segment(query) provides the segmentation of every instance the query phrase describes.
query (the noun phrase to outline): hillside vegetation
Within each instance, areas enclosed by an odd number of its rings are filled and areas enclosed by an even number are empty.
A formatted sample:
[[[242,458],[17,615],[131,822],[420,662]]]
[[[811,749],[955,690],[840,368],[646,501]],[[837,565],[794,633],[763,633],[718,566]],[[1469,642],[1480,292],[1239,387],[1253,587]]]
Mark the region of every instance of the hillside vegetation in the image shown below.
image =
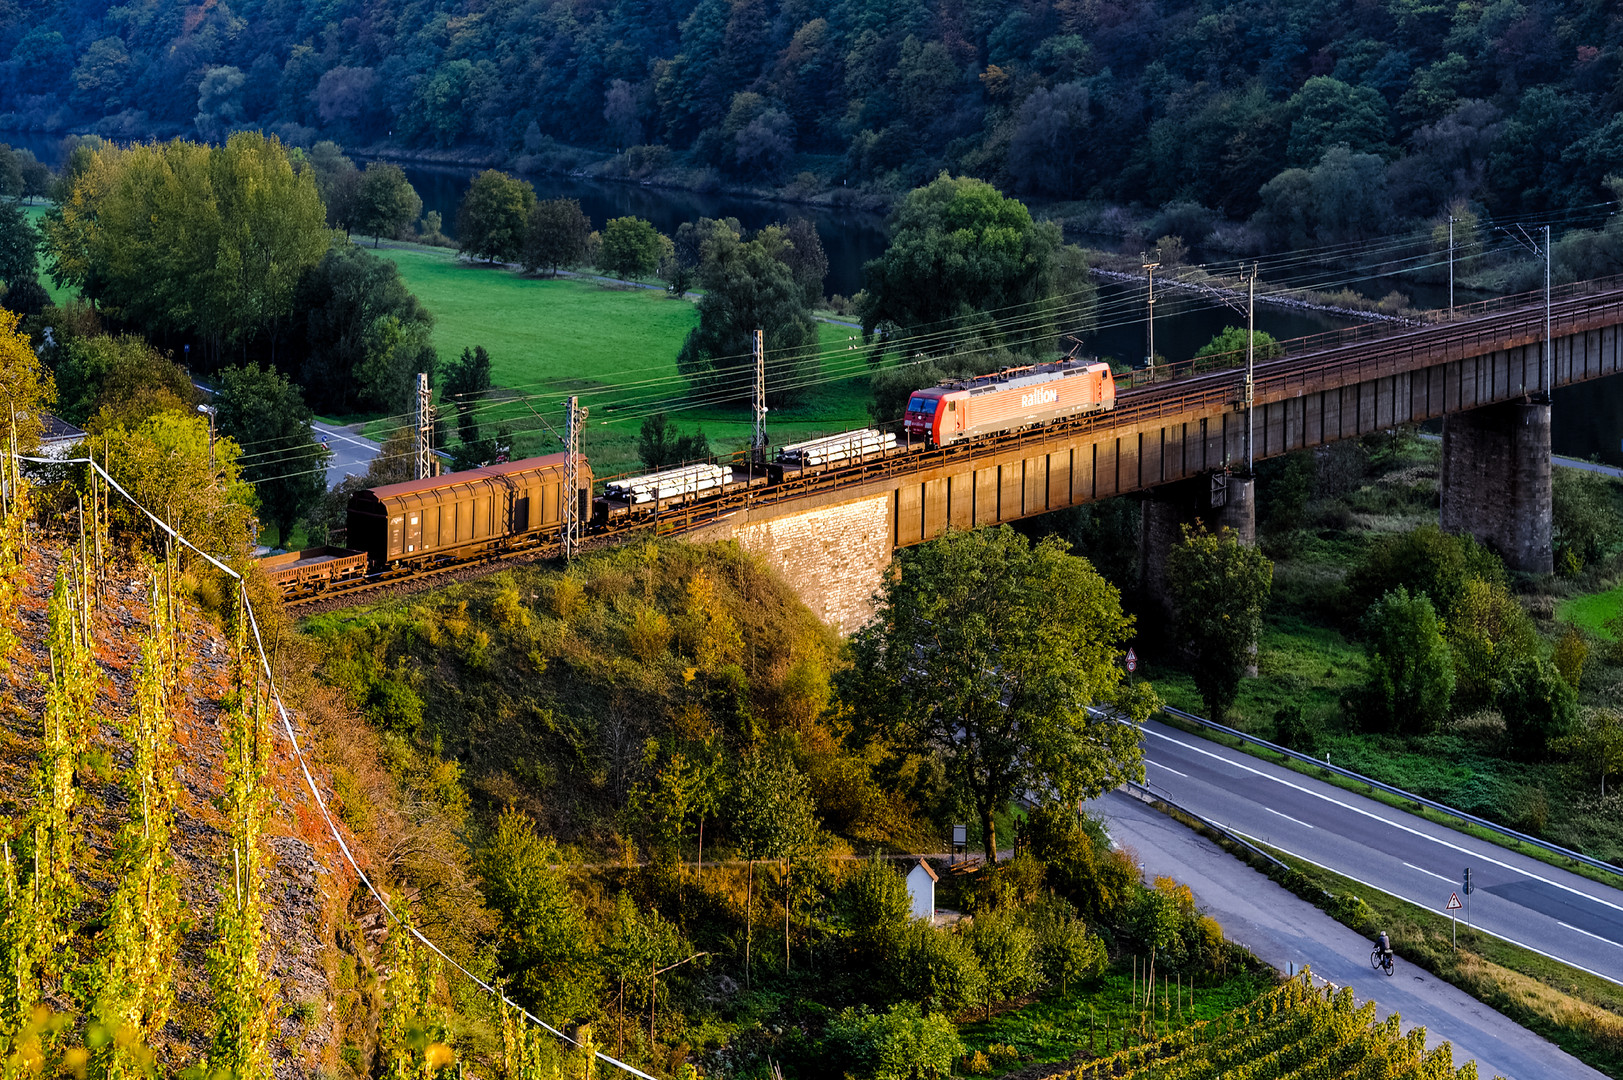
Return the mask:
[[[244,125],[274,128],[298,142],[317,136],[441,151],[477,146],[539,166],[580,166],[584,156],[559,150],[554,141],[622,155],[618,170],[640,176],[683,154],[708,180],[781,181],[811,166],[795,183],[805,194],[862,182],[902,191],[949,167],[1027,192],[1158,205],[1179,199],[1244,219],[1308,179],[1276,180],[1284,170],[1325,171],[1316,184],[1321,210],[1341,230],[1379,230],[1381,208],[1428,217],[1454,197],[1480,200],[1496,213],[1530,213],[1595,202],[1619,157],[1623,23],[1604,1],[1511,0],[1496,4],[1266,0],[1098,4],[1056,0],[1020,6],[917,0],[884,4],[844,0],[825,9],[771,0],[653,0],[636,4],[439,0],[420,6],[342,0],[319,9],[253,2],[195,9],[162,3],[133,9],[98,1],[25,5],[0,30],[0,127],[63,130],[77,122],[114,136],[218,135]]]

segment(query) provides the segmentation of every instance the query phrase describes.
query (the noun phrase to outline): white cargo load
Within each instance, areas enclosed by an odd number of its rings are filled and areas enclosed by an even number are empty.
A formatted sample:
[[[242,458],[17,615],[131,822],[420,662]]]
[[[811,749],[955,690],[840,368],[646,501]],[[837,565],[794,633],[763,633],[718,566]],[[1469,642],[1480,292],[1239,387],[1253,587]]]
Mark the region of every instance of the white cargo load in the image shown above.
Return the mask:
[[[829,464],[889,451],[896,447],[896,434],[872,429],[863,429],[785,446],[777,451],[776,458],[780,463],[807,466]]]
[[[610,481],[605,486],[605,494],[610,498],[638,504],[679,497],[716,492],[734,480],[731,467],[712,464],[698,464],[627,479]]]

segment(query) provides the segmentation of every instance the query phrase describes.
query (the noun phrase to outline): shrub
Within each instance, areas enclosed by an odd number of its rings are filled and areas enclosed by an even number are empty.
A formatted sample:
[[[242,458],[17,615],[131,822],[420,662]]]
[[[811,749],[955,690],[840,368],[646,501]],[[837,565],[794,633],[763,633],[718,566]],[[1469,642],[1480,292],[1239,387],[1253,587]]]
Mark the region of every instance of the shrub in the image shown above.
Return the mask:
[[[1390,730],[1427,731],[1434,730],[1448,714],[1455,678],[1451,653],[1441,634],[1441,629],[1431,599],[1423,594],[1411,596],[1401,585],[1370,607],[1363,622],[1369,674],[1362,701],[1366,723]]]
[[[1456,679],[1453,706],[1456,715],[1467,715],[1491,706],[1507,671],[1537,653],[1538,638],[1529,617],[1504,584],[1474,577],[1466,579],[1448,617],[1445,636],[1452,652]]]
[[[1037,961],[1037,939],[1030,929],[1016,922],[1012,912],[998,911],[977,915],[964,936],[982,969],[981,998],[989,1020],[992,1002],[1009,1000],[1031,992],[1041,983],[1041,974]]]
[[[1570,734],[1577,718],[1577,694],[1552,665],[1538,658],[1531,658],[1510,671],[1501,688],[1498,705],[1503,716],[1511,747],[1520,757],[1543,758],[1551,742]]]
[[[382,730],[406,734],[414,733],[422,721],[423,700],[413,688],[397,675],[387,675],[374,682],[367,696],[366,711],[369,719]]]
[[[1103,972],[1107,959],[1104,943],[1097,937],[1089,933],[1086,924],[1075,916],[1075,909],[1065,901],[1051,895],[1048,899],[1033,906],[1027,916],[1036,938],[1038,965],[1046,982],[1060,987],[1068,995],[1072,983],[1095,978]]]
[[[935,930],[923,922],[911,922],[898,933],[897,980],[900,996],[908,1000],[923,1002],[932,1012],[957,1013],[981,998],[985,976],[975,954],[962,935]]]
[[[1374,545],[1345,580],[1345,608],[1355,616],[1395,589],[1402,588],[1411,594],[1428,595],[1436,611],[1450,616],[1468,580],[1474,578],[1503,587],[1507,579],[1500,559],[1469,536],[1444,533],[1435,525],[1426,525],[1412,531],[1391,537]]]
[[[670,645],[673,633],[670,621],[664,614],[650,607],[638,606],[626,628],[627,642],[632,652],[643,665],[650,665],[665,655]]]
[[[1278,709],[1275,714],[1274,742],[1309,755],[1317,755],[1322,729],[1319,724],[1305,717],[1299,705],[1289,704]]]
[[[1552,662],[1564,680],[1576,690],[1580,687],[1583,669],[1589,653],[1589,647],[1582,633],[1575,627],[1569,626],[1555,645],[1552,656]]]
[[[1028,841],[1031,855],[1046,865],[1048,882],[1058,895],[1075,905],[1082,917],[1091,923],[1113,925],[1119,924],[1133,900],[1138,884],[1138,869],[1126,852],[1112,850],[1089,836],[1073,812],[1060,806],[1033,811],[1028,820]]]
[[[838,1075],[843,1068],[845,1075],[860,1080],[909,1080],[950,1075],[954,1061],[965,1051],[950,1020],[938,1014],[924,1015],[916,1004],[906,1003],[893,1006],[886,1014],[874,1014],[865,1007],[844,1009],[829,1025],[827,1039],[832,1075]]]

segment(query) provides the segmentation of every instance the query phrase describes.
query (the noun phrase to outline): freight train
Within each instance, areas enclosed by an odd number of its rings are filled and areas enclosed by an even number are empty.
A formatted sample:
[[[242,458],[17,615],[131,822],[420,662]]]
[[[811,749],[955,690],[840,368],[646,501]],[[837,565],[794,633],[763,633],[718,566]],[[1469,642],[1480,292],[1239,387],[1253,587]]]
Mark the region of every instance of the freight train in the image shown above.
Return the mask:
[[[790,483],[802,477],[913,452],[1065,421],[1114,407],[1116,395],[1110,368],[1103,363],[1071,359],[950,381],[912,393],[902,423],[902,435],[868,428],[781,447],[771,463],[740,466],[704,463],[606,482],[602,495],[593,498],[593,473],[584,456],[578,460],[576,491],[567,491],[567,455],[559,453],[358,491],[351,496],[347,514],[347,548],[323,547],[269,557],[260,564],[288,600],[301,601],[334,590],[556,545],[561,537],[568,498],[574,498],[587,532],[608,532],[730,494]]]

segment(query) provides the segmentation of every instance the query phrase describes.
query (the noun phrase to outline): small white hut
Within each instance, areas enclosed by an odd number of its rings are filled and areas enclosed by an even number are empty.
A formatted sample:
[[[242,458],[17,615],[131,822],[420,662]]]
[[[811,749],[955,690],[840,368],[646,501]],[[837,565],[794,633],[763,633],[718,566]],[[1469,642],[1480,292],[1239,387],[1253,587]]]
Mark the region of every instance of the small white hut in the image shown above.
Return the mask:
[[[924,859],[919,859],[916,865],[907,873],[906,882],[911,902],[911,914],[914,919],[932,920],[935,913],[935,886],[939,879],[937,874]]]

